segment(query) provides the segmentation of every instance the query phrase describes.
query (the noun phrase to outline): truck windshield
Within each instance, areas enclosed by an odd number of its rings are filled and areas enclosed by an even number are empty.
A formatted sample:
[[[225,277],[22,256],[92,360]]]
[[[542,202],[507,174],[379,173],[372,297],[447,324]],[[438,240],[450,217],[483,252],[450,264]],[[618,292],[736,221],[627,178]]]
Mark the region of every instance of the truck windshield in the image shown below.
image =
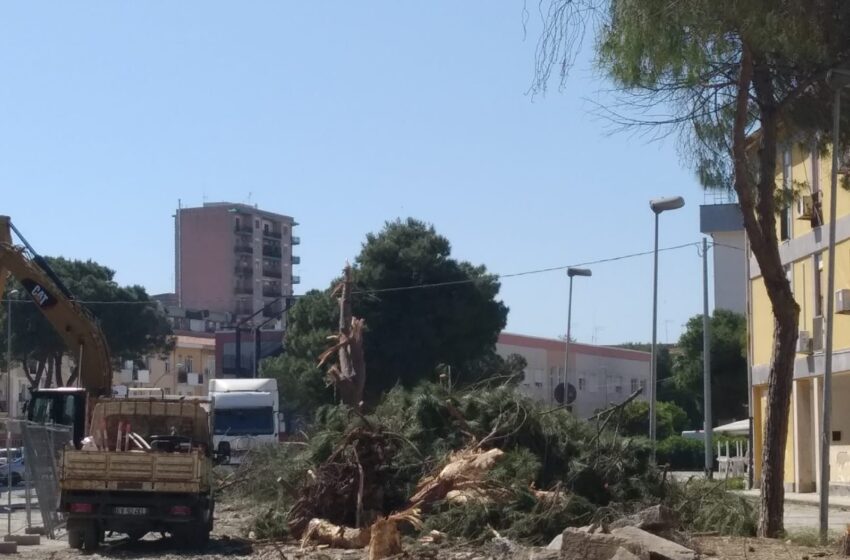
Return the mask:
[[[267,407],[230,409],[216,409],[214,413],[214,435],[253,435],[274,434],[274,418],[273,407]]]

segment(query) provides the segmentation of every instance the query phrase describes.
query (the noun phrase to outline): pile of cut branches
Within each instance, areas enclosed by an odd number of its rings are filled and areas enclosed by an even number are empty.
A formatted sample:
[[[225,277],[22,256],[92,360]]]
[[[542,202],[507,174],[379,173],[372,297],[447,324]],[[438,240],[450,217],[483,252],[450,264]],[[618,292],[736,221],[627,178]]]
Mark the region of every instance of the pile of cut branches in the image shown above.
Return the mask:
[[[530,544],[543,544],[567,527],[612,520],[661,501],[675,499],[679,506],[688,492],[680,491],[649,463],[648,447],[643,439],[617,436],[613,409],[597,424],[578,421],[563,409],[551,409],[520,396],[508,386],[451,393],[439,385],[426,384],[411,390],[395,389],[387,394],[369,416],[344,405],[325,407],[319,410],[306,443],[283,459],[275,458],[276,448],[256,454],[236,478],[255,481],[255,473],[277,472],[277,491],[270,491],[267,482],[244,483],[233,488],[246,493],[254,484],[263,489],[250,494],[268,504],[266,512],[258,517],[254,528],[259,537],[287,537],[339,547],[362,547],[378,538],[391,543],[398,539],[398,531],[435,530],[468,539],[489,538],[494,530],[507,537]],[[683,518],[698,520],[686,511]],[[719,499],[711,493],[706,500]]]

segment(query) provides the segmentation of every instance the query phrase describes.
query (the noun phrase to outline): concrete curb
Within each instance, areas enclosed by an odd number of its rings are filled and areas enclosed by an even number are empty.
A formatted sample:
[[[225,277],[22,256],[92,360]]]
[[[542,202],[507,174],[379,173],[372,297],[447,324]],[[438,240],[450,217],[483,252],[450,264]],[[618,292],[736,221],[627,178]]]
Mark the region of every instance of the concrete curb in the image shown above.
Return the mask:
[[[808,500],[795,497],[790,497],[786,496],[784,501],[789,504],[809,506],[817,508],[820,504],[816,501]],[[752,493],[752,491],[732,491],[735,493],[745,498],[756,501],[760,498],[760,494]],[[829,503],[829,509],[832,509],[844,511],[850,511],[850,504],[845,504]]]

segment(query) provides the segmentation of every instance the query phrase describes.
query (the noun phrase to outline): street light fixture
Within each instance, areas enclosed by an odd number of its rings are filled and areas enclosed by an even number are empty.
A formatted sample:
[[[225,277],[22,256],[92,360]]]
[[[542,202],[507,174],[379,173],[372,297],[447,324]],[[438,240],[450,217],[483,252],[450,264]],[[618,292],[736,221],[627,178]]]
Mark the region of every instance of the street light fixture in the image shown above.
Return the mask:
[[[837,68],[829,71],[827,75],[827,83],[834,91],[833,109],[832,156],[828,250],[826,331],[824,355],[825,364],[824,375],[822,426],[820,437],[821,465],[819,495],[820,500],[819,517],[820,542],[826,544],[828,528],[828,508],[830,477],[830,464],[831,414],[833,338],[835,275],[835,256],[837,181],[839,162],[840,107],[842,90],[850,85],[850,69]]]
[[[657,382],[657,331],[658,263],[659,215],[665,211],[675,210],[683,207],[685,202],[680,196],[651,199],[649,205],[655,216],[654,241],[653,301],[652,322],[651,366],[649,399],[650,403],[649,417],[651,449],[651,460],[655,464],[656,454],[656,404]]]
[[[565,360],[563,384],[563,403],[567,405],[572,403],[569,399],[569,355],[571,332],[571,314],[573,283],[573,278],[576,276],[589,277],[593,275],[591,269],[568,267],[567,274],[569,278],[568,322],[567,333],[565,344]]]

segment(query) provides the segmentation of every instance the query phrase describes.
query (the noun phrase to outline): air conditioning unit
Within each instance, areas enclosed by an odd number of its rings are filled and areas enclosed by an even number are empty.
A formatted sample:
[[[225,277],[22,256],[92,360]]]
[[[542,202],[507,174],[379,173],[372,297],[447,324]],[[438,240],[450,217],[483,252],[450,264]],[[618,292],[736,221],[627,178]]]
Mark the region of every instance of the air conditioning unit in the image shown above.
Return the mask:
[[[813,198],[811,195],[800,195],[796,201],[796,218],[802,220],[812,220],[814,209]]]
[[[850,289],[841,289],[835,291],[835,313],[842,314],[850,314]]]
[[[812,340],[809,331],[799,331],[796,352],[800,354],[812,354]]]
[[[814,352],[823,351],[824,345],[824,320],[822,316],[817,316],[813,318],[812,341],[812,348]]]

